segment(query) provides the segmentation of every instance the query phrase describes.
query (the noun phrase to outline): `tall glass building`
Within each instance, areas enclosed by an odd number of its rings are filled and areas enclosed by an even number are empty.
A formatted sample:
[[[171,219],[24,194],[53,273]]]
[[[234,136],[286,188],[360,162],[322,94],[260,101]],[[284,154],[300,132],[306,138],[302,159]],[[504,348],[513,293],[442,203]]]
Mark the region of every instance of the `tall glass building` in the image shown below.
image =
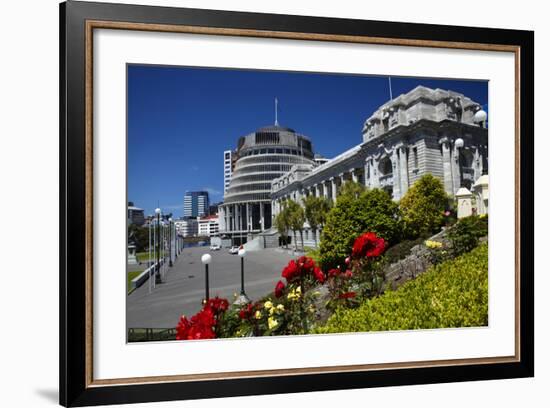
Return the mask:
[[[229,186],[224,196],[224,203],[219,207],[220,227],[220,232],[227,235],[251,238],[255,234],[271,228],[272,221],[271,206],[271,181],[290,171],[293,165],[303,164],[314,165],[314,155],[311,140],[306,136],[298,133],[292,129],[277,125],[263,127],[254,132],[239,138],[235,154],[237,158]],[[245,241],[242,237],[240,242]]]
[[[184,202],[184,209],[183,214],[184,218],[191,218],[201,217],[209,214],[209,196],[207,191],[189,191],[185,193]]]

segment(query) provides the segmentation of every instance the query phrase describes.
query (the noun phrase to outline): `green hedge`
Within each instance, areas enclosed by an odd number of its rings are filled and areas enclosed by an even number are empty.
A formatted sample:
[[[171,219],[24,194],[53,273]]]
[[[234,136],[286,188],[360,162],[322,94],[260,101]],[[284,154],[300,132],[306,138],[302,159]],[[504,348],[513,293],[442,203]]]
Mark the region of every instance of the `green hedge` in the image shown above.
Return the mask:
[[[457,327],[473,327],[486,326],[488,322],[488,244],[482,244],[471,252],[449,261],[437,265],[419,277],[405,284],[399,290],[386,292],[379,297],[367,301],[357,309],[339,309],[328,321],[326,325],[316,329],[315,333],[331,333],[422,329]]]
[[[344,260],[350,253],[355,239],[361,234],[367,232],[374,232],[379,236],[383,238],[390,244],[397,242],[402,230],[399,218],[399,208],[386,191],[379,189],[364,190],[357,183],[347,182],[342,189],[335,204],[328,213],[326,224],[322,233],[319,250],[322,267],[327,270],[339,266],[345,267]]]

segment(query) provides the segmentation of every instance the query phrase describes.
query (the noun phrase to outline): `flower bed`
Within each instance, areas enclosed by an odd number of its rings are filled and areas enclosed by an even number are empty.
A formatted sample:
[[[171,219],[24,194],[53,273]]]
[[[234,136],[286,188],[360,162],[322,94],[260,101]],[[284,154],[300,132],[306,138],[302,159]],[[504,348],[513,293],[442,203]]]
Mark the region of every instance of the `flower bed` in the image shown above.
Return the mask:
[[[407,283],[395,291],[389,291],[378,297],[368,300],[355,310],[340,308],[330,318],[327,324],[314,330],[315,333],[332,333],[441,328],[486,326],[488,322],[488,244],[482,244],[471,252],[435,266],[418,278]]]

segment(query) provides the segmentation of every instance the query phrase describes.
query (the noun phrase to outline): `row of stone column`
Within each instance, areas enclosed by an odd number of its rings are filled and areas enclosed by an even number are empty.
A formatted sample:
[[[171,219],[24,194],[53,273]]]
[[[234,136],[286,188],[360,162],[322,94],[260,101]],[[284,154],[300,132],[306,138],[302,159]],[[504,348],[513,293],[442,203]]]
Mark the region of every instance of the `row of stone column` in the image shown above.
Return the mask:
[[[460,150],[466,148],[462,146],[458,146],[446,137],[440,140],[439,143],[441,145],[443,166],[443,176],[445,189],[447,193],[454,195],[462,186],[463,170],[460,161]],[[483,175],[484,161],[484,156],[479,147],[477,146],[470,146],[466,147],[467,153],[471,155],[471,167],[474,172],[472,176],[472,183]]]
[[[253,203],[238,203],[234,204],[228,204],[221,206],[219,210],[220,230],[229,232],[234,231],[249,231],[253,230],[253,213],[252,211]],[[260,213],[260,229],[262,232],[265,228],[265,214],[264,203],[259,203]]]
[[[287,199],[291,199],[301,204],[302,204],[302,198],[311,195],[318,197],[324,197],[334,202],[335,202],[338,193],[345,182],[351,180],[355,182],[359,182],[359,173],[358,169],[352,169],[351,171],[342,173],[337,176],[331,177],[329,179],[305,188],[301,190],[295,190],[289,195],[273,201],[273,214],[276,215],[282,210],[282,202]]]

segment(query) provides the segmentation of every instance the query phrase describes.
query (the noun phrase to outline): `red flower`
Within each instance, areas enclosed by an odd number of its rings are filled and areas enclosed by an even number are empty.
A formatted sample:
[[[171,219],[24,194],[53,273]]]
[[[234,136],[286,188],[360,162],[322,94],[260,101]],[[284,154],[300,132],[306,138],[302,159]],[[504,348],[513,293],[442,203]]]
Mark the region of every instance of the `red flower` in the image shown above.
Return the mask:
[[[211,326],[196,324],[190,327],[187,339],[190,340],[211,339],[215,339],[215,333]]]
[[[346,270],[344,274],[344,277],[348,279],[352,277],[353,276],[353,272],[350,270]]]
[[[341,271],[340,269],[336,268],[332,269],[331,268],[328,272],[328,277],[330,278],[334,278],[340,275]]]
[[[285,288],[285,284],[281,281],[278,281],[275,287],[274,293],[277,298],[281,297]]]
[[[375,233],[371,232],[366,233],[361,235],[355,240],[352,251],[352,258],[361,258],[365,257],[369,258],[376,257],[380,256],[384,252],[386,244],[383,238],[378,237]]]
[[[208,305],[212,310],[215,313],[225,312],[228,309],[229,305],[228,301],[226,299],[220,298],[217,295],[215,298],[211,299],[208,301]]]
[[[181,317],[176,328],[176,340],[187,340],[212,339],[216,337],[216,327],[221,314],[225,312],[229,307],[228,300],[216,297],[207,302],[200,311],[189,320],[184,316]]]
[[[240,311],[239,313],[239,317],[243,320],[247,320],[251,318],[253,316],[254,312],[254,308],[252,304],[250,303],[249,303],[243,307]]]
[[[189,321],[185,316],[181,316],[181,317],[176,328],[176,339],[179,340],[186,340],[188,335],[189,330],[191,326],[190,322]]]
[[[346,292],[339,295],[340,300],[341,299],[346,299],[353,298],[357,295],[356,294],[355,292]]]
[[[288,264],[283,270],[282,273],[282,277],[286,279],[288,283],[289,282],[296,278],[299,274],[299,270],[298,265],[295,260],[291,260]]]
[[[319,267],[315,267],[313,273],[317,281],[322,284],[325,280],[325,276],[324,274]]]
[[[313,259],[305,256],[302,256],[296,260],[291,260],[286,267],[282,270],[282,275],[287,281],[289,283],[301,277],[304,277],[310,275],[316,276],[315,271],[316,266]]]
[[[216,321],[214,313],[210,307],[207,304],[201,311],[196,314],[189,320],[184,316],[181,317],[176,328],[176,340],[209,339],[215,338],[214,328]]]

